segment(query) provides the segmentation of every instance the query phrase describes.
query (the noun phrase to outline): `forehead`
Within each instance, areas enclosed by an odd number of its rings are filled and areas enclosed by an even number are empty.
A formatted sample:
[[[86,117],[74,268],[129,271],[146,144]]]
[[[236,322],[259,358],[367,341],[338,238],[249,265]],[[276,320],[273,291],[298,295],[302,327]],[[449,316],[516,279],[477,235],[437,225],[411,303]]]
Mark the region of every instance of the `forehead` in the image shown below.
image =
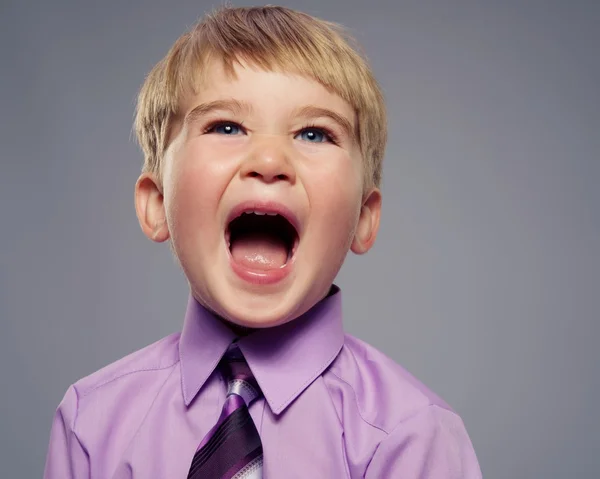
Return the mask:
[[[282,111],[286,107],[298,109],[308,106],[330,109],[347,118],[354,128],[356,121],[356,110],[332,88],[327,88],[311,75],[292,69],[279,66],[267,67],[239,60],[232,61],[230,65],[219,59],[208,59],[197,71],[193,81],[193,85],[180,103],[180,112],[183,116],[192,109],[201,103],[226,99],[234,99],[240,103],[258,110],[265,106],[279,106]]]

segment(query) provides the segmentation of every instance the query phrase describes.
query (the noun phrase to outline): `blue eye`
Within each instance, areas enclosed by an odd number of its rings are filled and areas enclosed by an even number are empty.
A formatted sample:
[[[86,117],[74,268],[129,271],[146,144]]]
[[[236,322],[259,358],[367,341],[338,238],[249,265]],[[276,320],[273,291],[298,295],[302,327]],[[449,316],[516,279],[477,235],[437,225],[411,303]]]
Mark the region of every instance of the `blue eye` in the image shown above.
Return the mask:
[[[318,143],[331,141],[330,137],[322,130],[318,128],[306,128],[301,131],[298,135],[299,138],[305,141]]]
[[[240,134],[241,130],[240,126],[233,123],[223,123],[214,126],[211,130],[217,134],[228,135],[235,135]]]

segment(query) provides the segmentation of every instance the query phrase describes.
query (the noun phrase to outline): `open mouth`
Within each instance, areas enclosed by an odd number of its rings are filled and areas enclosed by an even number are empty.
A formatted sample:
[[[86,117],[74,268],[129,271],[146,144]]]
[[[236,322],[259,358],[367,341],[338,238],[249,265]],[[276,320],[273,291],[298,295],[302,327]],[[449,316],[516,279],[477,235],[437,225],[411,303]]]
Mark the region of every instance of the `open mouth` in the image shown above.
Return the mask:
[[[226,231],[226,240],[233,260],[239,265],[251,270],[266,271],[285,267],[294,256],[298,243],[298,232],[285,216],[275,213],[269,213],[250,210],[242,213],[230,222]]]

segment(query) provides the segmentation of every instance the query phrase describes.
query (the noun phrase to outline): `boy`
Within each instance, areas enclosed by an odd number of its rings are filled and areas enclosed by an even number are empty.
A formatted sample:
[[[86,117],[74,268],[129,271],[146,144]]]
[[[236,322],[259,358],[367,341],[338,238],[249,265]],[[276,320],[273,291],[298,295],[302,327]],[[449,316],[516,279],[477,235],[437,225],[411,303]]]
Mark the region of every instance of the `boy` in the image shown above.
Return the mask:
[[[462,421],[447,405],[386,356],[342,331],[341,294],[333,282],[349,249],[360,255],[372,247],[378,230],[381,206],[379,186],[386,135],[386,116],[381,92],[366,63],[347,43],[334,25],[283,7],[221,9],[179,39],[165,58],[151,71],[139,95],[136,130],[145,155],[145,166],[135,188],[136,211],[144,233],[155,242],[169,241],[189,281],[190,295],[182,332],[171,335],[75,383],[67,392],[55,416],[45,471],[45,478],[186,478],[478,478],[482,476]]]

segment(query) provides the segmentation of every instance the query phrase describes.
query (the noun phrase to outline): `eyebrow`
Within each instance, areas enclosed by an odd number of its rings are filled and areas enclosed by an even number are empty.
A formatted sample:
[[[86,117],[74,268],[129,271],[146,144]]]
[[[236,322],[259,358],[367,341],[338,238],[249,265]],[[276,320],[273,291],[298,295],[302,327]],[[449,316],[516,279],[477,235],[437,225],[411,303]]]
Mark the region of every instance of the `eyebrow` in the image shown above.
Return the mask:
[[[295,111],[295,115],[306,118],[312,119],[325,117],[330,119],[339,125],[343,129],[345,134],[351,138],[354,136],[354,129],[351,121],[349,121],[346,117],[339,114],[334,111],[324,108],[312,105],[308,105],[300,108]]]
[[[251,112],[252,107],[249,103],[233,99],[228,99],[224,100],[217,100],[200,104],[195,107],[186,114],[184,119],[184,123],[188,124],[211,112],[220,110],[228,111],[235,115]]]

